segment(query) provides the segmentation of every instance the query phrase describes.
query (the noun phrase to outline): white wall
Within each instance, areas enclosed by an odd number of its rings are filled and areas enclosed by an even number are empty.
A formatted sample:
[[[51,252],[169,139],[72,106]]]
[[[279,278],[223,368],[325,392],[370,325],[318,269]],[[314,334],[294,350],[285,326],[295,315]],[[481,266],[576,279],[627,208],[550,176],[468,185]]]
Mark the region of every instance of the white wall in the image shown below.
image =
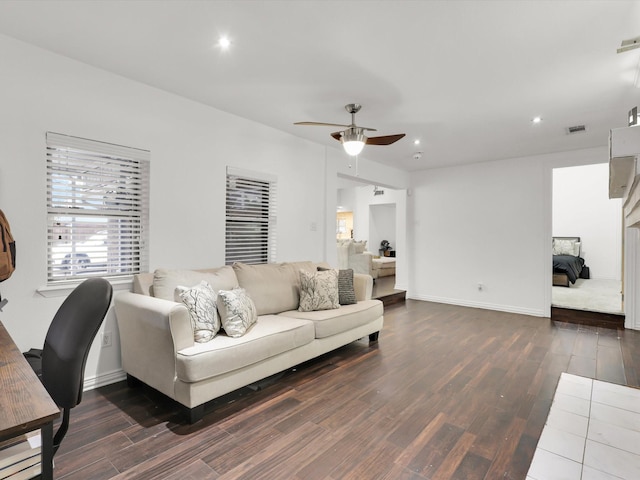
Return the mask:
[[[551,180],[553,167],[599,163],[607,160],[607,148],[598,148],[424,171],[413,174],[408,209],[409,240],[411,264],[408,297],[541,316],[550,315],[551,267]],[[478,291],[478,283],[485,287]]]
[[[399,289],[408,290],[409,264],[412,260],[408,250],[407,237],[411,228],[407,221],[407,190],[384,187],[385,195],[374,195],[373,184],[361,187],[355,187],[354,230],[354,239],[359,240],[367,240],[367,250],[377,255],[380,241],[370,238],[371,228],[370,210],[379,206],[387,206],[395,209],[395,229],[393,246],[398,253],[396,260],[396,266],[395,287]]]
[[[49,324],[64,297],[48,290],[46,298],[37,291],[46,284],[46,217],[45,132],[50,131],[151,150],[150,267],[204,268],[224,264],[224,221],[225,169],[227,165],[269,173],[278,177],[278,261],[324,260],[335,264],[335,239],[336,181],[339,171],[349,172],[343,151],[322,146],[28,45],[0,35],[0,106],[0,206],[8,216],[17,244],[17,270],[11,278],[0,285],[0,291],[9,301],[0,317],[21,350],[41,346]],[[119,340],[114,314],[110,310],[103,328],[114,332],[114,347],[100,349],[95,343],[87,364],[86,378],[89,382],[98,375],[103,383],[120,374]],[[373,177],[385,178],[384,168],[361,159],[361,169]],[[403,179],[403,173],[390,168],[387,177]]]
[[[382,240],[387,240],[396,251],[396,206],[394,202],[393,204],[385,204],[371,205],[369,209],[369,245],[368,250],[377,255]],[[407,252],[398,252],[402,254]]]
[[[608,163],[553,169],[553,236],[580,236],[582,241],[582,255],[590,269],[591,278],[617,280],[621,280],[622,218],[622,208],[621,199],[609,199],[608,193],[609,183],[609,172]]]
[[[337,209],[340,211],[349,212],[353,212],[355,207],[356,198],[355,197],[355,188],[342,188],[338,190],[338,194],[337,201],[338,205]]]

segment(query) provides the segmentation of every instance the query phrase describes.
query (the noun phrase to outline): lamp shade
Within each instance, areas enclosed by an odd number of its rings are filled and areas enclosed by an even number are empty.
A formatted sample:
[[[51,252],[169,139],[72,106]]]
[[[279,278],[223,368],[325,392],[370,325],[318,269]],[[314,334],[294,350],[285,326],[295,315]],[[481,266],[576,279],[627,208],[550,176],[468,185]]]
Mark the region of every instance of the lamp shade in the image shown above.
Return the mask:
[[[342,141],[343,147],[346,153],[351,156],[355,156],[359,154],[363,149],[366,142],[366,138],[363,133],[361,129],[354,128],[350,128],[345,130],[342,137]]]

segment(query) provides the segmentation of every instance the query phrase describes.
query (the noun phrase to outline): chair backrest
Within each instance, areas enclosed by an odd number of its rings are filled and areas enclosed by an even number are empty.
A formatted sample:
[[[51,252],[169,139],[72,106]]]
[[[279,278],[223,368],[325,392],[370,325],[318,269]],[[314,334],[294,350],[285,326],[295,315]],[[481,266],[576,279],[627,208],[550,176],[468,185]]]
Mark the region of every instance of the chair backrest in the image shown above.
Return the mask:
[[[42,382],[56,404],[62,408],[73,408],[81,401],[84,381],[84,371],[87,358],[91,345],[109,308],[113,293],[111,284],[103,278],[91,278],[78,285],[65,300],[56,313],[46,335],[42,355]]]

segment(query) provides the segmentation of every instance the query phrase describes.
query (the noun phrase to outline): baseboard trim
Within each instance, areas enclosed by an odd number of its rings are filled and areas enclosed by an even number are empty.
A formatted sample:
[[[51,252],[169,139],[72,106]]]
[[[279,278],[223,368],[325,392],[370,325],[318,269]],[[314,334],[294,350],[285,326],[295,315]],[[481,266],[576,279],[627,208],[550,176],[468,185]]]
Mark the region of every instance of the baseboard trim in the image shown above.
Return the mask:
[[[543,310],[523,308],[514,306],[497,304],[492,304],[480,302],[466,301],[456,299],[411,293],[407,292],[407,298],[410,299],[460,306],[490,310],[500,311],[510,313],[542,317],[549,317]]]
[[[84,391],[92,390],[97,388],[121,381],[126,379],[126,373],[121,369],[97,375],[89,378],[85,378],[83,386]]]

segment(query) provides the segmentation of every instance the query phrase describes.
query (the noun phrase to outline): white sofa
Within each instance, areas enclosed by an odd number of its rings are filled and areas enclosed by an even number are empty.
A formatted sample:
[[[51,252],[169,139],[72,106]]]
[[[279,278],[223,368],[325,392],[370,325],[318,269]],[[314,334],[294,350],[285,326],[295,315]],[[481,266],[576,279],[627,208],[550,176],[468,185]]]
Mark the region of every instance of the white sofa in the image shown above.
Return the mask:
[[[366,251],[366,245],[367,241],[356,241],[352,239],[341,240],[341,239],[337,241],[337,251],[338,267],[344,269],[348,268],[353,269],[354,273],[370,275],[373,280],[382,277],[395,275],[396,271],[396,261],[394,257],[379,257],[370,252]]]
[[[115,308],[121,342],[122,365],[130,382],[142,381],[187,407],[190,421],[195,423],[204,413],[204,404],[208,401],[272,375],[368,335],[370,341],[376,341],[383,324],[383,307],[380,301],[371,299],[372,281],[371,276],[354,274],[354,284],[357,303],[329,310],[299,312],[300,270],[317,272],[317,265],[312,262],[253,265],[236,265],[204,270],[160,270],[135,276],[133,292],[123,292],[115,297]],[[257,308],[258,320],[245,335],[235,339],[220,333],[206,343],[196,343],[190,317],[186,305],[171,300],[177,285],[195,285],[204,279],[216,290],[231,289],[238,286],[243,287]]]
[[[372,263],[372,277],[377,278],[395,275],[396,271],[396,261],[395,257],[380,257],[378,258],[373,258]]]
[[[354,273],[370,275],[375,281],[378,271],[374,267],[373,263],[374,255],[366,250],[366,245],[367,241],[356,241],[352,239],[337,240],[337,251],[338,267],[344,269],[348,268],[353,269]]]

